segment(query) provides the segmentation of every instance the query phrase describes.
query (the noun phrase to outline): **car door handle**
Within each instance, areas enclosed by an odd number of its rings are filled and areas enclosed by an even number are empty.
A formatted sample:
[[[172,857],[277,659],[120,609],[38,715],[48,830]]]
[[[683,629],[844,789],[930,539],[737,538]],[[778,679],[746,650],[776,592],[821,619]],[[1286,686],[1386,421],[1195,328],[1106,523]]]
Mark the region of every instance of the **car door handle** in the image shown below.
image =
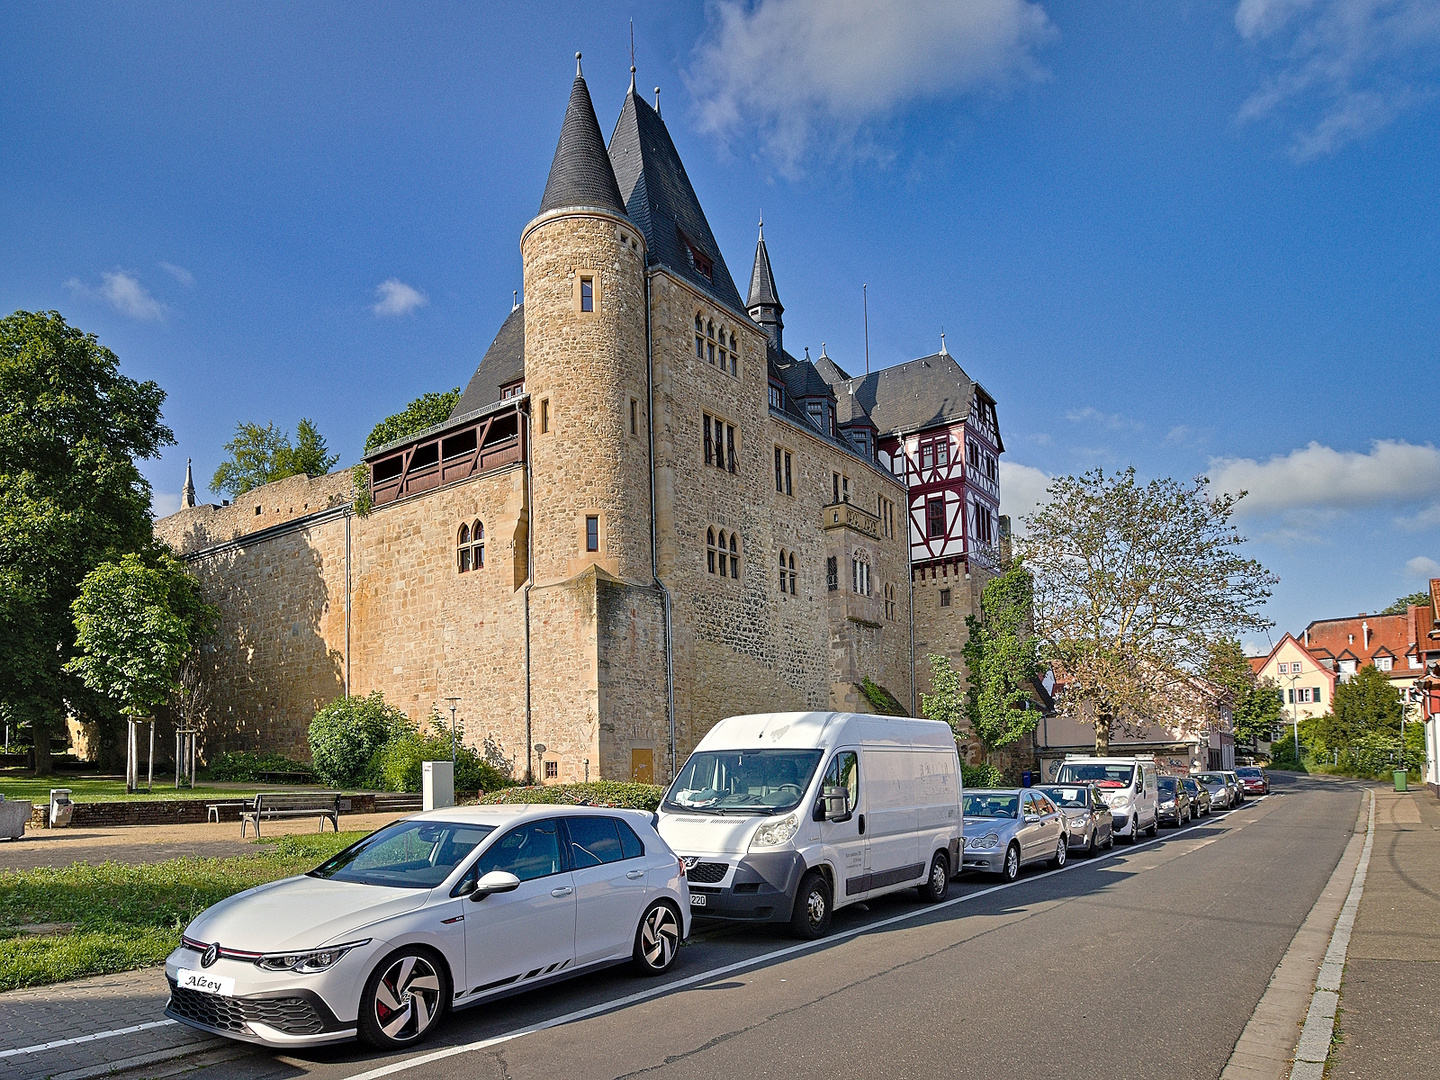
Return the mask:
[[[627,879],[634,880],[641,878],[645,875],[645,871],[640,869],[627,871],[626,875]]]
[[[554,888],[551,892],[552,897],[560,898],[571,895],[573,891],[572,887],[565,886]]]

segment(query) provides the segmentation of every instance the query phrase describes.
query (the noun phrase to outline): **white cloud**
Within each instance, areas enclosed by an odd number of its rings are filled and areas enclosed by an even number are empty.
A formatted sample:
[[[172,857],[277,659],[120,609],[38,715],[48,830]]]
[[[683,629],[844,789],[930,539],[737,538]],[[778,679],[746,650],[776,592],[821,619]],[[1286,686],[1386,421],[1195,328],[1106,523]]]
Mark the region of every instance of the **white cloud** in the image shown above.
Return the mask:
[[[1407,574],[1413,578],[1428,579],[1440,577],[1440,562],[1426,556],[1418,556],[1407,561],[1406,566]]]
[[[1047,490],[1052,478],[1041,470],[1035,467],[1001,460],[1000,469],[1001,513],[1010,516],[1015,534],[1023,534],[1023,517],[1034,512],[1040,505],[1047,501]]]
[[[121,314],[140,321],[163,321],[169,311],[168,307],[156,299],[135,275],[121,268],[101,274],[102,284],[97,288],[88,285],[73,277],[64,284],[77,295],[105,301],[115,310]]]
[[[1244,124],[1289,109],[1301,124],[1289,147],[1292,157],[1303,162],[1325,155],[1392,122],[1398,114],[1435,94],[1434,76],[1440,48],[1440,5],[1433,0],[1240,0],[1235,15],[1236,30],[1249,43],[1273,48],[1277,70],[1243,105],[1237,117]]]
[[[1410,516],[1400,516],[1395,519],[1395,525],[1407,531],[1424,531],[1432,529],[1440,529],[1440,502],[1437,502]]]
[[[963,92],[1002,88],[1019,80],[1043,76],[1032,53],[1055,34],[1044,8],[1026,0],[968,0],[962,3],[937,3],[924,0],[758,0],[753,5],[739,0],[719,0],[707,6],[708,27],[695,46],[686,82],[696,102],[701,129],[726,139],[753,131],[784,172],[797,174],[801,160],[818,148],[824,158],[855,151],[875,134],[875,125],[909,103],[952,97]]]
[[[193,275],[188,269],[173,263],[162,261],[157,265],[172,276],[178,282],[187,288],[192,288],[195,284],[195,279]]]
[[[377,302],[370,308],[376,316],[402,316],[408,314],[421,307],[427,306],[429,302],[425,294],[395,278],[390,278],[380,284],[376,289]]]
[[[1376,441],[1367,455],[1352,451],[1341,452],[1315,442],[1282,456],[1277,455],[1264,462],[1238,458],[1211,458],[1208,471],[1215,490],[1232,494],[1244,490],[1250,492],[1237,508],[1237,515],[1250,516],[1300,509],[1347,509],[1385,504],[1401,505],[1440,498],[1440,451],[1430,445],[1416,445],[1394,440]]]
[[[1069,421],[1077,423],[1094,423],[1107,430],[1139,430],[1142,425],[1119,414],[1107,414],[1091,406],[1087,406],[1080,409],[1073,409],[1066,412],[1065,417]]]

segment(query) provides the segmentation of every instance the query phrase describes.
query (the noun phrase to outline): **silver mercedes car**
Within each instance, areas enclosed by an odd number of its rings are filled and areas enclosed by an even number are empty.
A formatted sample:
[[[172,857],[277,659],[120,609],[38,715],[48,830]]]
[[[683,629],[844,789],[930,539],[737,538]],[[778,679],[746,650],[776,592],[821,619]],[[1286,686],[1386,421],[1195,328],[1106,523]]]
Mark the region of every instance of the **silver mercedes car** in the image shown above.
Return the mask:
[[[1065,815],[1045,793],[1037,789],[978,789],[965,792],[963,803],[965,841],[961,869],[998,873],[1013,882],[1025,864],[1048,861],[1056,869],[1065,864],[1068,851],[1068,835]]]

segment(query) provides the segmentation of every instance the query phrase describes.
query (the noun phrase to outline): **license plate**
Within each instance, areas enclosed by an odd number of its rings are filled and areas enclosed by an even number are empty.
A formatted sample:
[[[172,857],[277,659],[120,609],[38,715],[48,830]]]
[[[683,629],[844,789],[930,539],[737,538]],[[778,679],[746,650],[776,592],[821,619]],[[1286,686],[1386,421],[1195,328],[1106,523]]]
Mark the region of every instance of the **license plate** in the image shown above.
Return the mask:
[[[215,995],[229,997],[234,995],[234,978],[217,976],[204,972],[182,969],[177,972],[177,984],[179,988]]]
[[[707,895],[692,893],[690,896],[690,905],[693,907],[703,907],[707,906]]]

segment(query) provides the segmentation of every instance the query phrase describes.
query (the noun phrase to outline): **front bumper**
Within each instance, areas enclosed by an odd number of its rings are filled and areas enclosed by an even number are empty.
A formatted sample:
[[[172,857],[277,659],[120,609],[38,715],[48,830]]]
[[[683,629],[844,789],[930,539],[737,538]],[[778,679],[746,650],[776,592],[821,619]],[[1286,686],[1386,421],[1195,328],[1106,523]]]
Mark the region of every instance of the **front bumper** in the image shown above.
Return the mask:
[[[963,849],[962,857],[962,870],[974,870],[990,873],[999,873],[1003,872],[1007,847],[1002,844],[991,850],[979,850]]]
[[[1162,806],[1157,809],[1157,820],[1164,822],[1174,822],[1178,820],[1181,812],[1179,806],[1171,806],[1168,808]]]
[[[712,871],[721,864],[719,858],[696,857],[696,865],[687,870],[691,903],[690,914],[695,918],[761,923],[786,922],[790,919],[799,882],[807,868],[802,855],[793,851],[779,851],[771,853],[747,854],[729,866],[721,877]],[[696,903],[696,897],[704,897],[703,906]],[[715,878],[712,882],[701,883],[704,878]]]

